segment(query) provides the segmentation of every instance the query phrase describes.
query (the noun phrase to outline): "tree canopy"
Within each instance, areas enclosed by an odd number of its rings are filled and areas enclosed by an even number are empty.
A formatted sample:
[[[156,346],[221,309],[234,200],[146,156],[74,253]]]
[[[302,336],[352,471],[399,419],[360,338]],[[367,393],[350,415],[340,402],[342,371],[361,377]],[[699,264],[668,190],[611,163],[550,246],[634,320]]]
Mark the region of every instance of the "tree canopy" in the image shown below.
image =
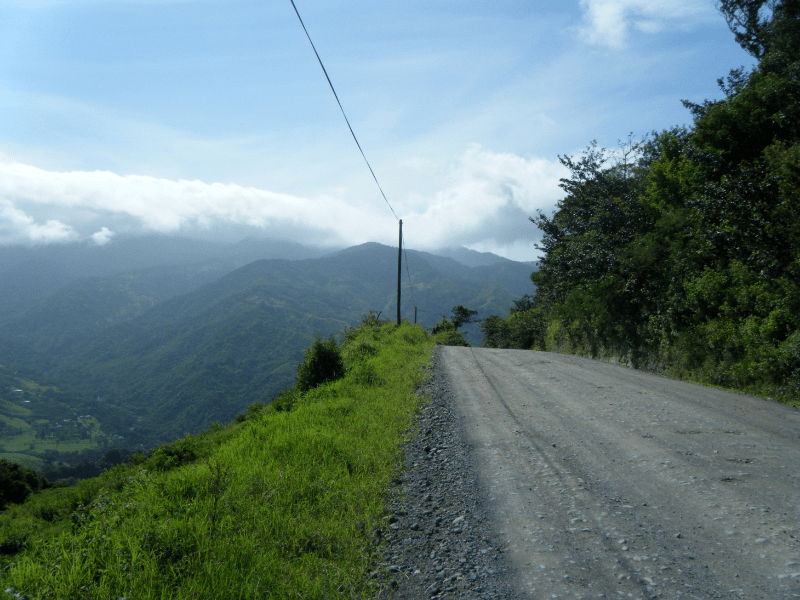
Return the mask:
[[[740,44],[760,60],[751,72],[736,68],[719,84],[725,95],[722,100],[687,105],[695,119],[692,128],[675,127],[622,145],[622,151],[612,152],[591,143],[581,157],[559,157],[571,174],[560,183],[565,194],[552,217],[540,213],[531,219],[542,231],[540,270],[531,276],[538,290],[506,318],[488,318],[483,325],[485,345],[558,349],[608,357],[705,381],[797,401],[800,397],[800,50],[798,1],[723,0],[719,7]]]

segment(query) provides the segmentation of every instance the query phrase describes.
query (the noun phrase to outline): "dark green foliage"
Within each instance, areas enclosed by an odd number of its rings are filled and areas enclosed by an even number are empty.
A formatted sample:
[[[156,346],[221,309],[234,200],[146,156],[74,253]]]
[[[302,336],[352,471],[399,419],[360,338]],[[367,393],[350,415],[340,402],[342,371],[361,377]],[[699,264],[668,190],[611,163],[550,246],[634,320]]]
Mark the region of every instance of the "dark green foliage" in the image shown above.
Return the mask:
[[[298,366],[296,379],[298,391],[305,392],[321,384],[341,378],[345,372],[344,362],[336,341],[332,336],[325,340],[317,336],[312,344],[304,353],[304,359]]]
[[[29,495],[50,487],[49,483],[42,475],[31,469],[0,458],[0,510],[4,510],[8,504],[21,504],[27,499]]]
[[[0,555],[13,555],[28,547],[28,535],[23,533],[14,533],[0,540]]]
[[[51,450],[45,450],[43,457],[46,463],[43,473],[50,481],[64,480],[71,481],[93,477],[115,466],[129,461],[132,455],[130,450],[118,448],[104,449],[94,449],[70,453],[61,453]],[[63,464],[68,460],[70,464]]]
[[[481,325],[483,336],[483,343],[484,347],[503,348],[532,349],[544,350],[546,346],[545,340],[546,324],[543,318],[541,309],[528,309],[524,310],[512,311],[506,319],[495,316],[487,317]]]
[[[279,392],[271,401],[270,406],[277,411],[291,411],[296,405],[299,399],[300,395],[296,387],[287,388]]]
[[[720,0],[719,7],[738,43],[755,58],[762,59],[770,52],[778,52],[798,43],[800,36],[800,3],[796,0]]]
[[[262,402],[254,402],[249,405],[247,411],[236,416],[236,422],[239,423],[243,422],[261,413],[265,406]]]
[[[581,158],[561,158],[572,174],[561,184],[566,194],[552,218],[541,214],[533,219],[544,234],[540,247],[544,252],[539,271],[531,276],[538,289],[532,298],[523,298],[506,318],[486,318],[482,328],[486,346],[550,349],[605,357],[710,383],[773,396],[795,403],[800,401],[800,33],[800,5],[797,1],[723,0],[720,6],[741,44],[761,60],[751,73],[736,69],[720,85],[726,95],[725,100],[688,105],[696,120],[692,129],[677,128],[655,134],[643,143],[623,145],[623,160],[611,160],[611,155],[592,144]]]
[[[478,313],[478,311],[468,309],[459,304],[452,308],[451,315],[449,319],[443,316],[442,320],[432,328],[432,333],[435,334],[451,330],[456,331],[462,326],[466,324],[477,322],[475,317]]]
[[[195,461],[198,457],[198,447],[197,438],[190,436],[162,445],[154,450],[148,464],[153,470],[164,471]]]
[[[468,309],[459,304],[453,307],[452,312],[452,319],[453,326],[457,331],[462,325],[475,322],[475,317],[478,313],[478,311]]]
[[[432,333],[438,344],[449,346],[468,346],[470,345],[464,337],[456,329],[451,320],[444,316],[441,321],[432,329]]]

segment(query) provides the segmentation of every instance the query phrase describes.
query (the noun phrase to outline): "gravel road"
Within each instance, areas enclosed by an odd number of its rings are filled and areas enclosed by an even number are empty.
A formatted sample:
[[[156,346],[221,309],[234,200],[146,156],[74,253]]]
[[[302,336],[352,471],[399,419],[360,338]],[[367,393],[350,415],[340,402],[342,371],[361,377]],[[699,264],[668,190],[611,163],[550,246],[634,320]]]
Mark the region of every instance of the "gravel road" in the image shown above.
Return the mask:
[[[800,598],[800,411],[771,401],[662,378],[619,366],[573,356],[527,351],[441,347],[426,392],[432,400],[418,420],[419,433],[405,446],[405,472],[394,490],[396,500],[386,520],[387,560],[384,570],[397,588],[395,598],[683,598],[704,600],[714,598],[778,599]]]

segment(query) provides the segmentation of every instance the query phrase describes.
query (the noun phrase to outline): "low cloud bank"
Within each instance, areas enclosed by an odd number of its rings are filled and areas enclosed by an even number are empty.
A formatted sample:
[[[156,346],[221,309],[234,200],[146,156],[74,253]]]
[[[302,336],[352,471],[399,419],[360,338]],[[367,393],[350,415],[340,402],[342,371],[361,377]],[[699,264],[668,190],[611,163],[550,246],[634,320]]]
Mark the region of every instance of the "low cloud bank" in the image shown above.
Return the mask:
[[[237,226],[259,230],[262,234],[318,244],[355,244],[370,241],[389,243],[396,237],[396,222],[384,204],[350,201],[346,191],[307,197],[232,184],[162,179],[141,175],[120,175],[106,171],[84,172],[55,172],[17,163],[0,164],[0,244],[69,243],[87,239],[98,245],[109,244],[117,233],[153,232],[189,235],[196,233],[213,235],[215,230]],[[403,220],[408,242],[415,247],[430,248],[457,245],[505,248],[532,246],[537,230],[526,218],[540,209],[549,210],[561,195],[557,181],[567,173],[558,162],[493,152],[472,144],[440,178],[438,193],[411,196],[397,202],[394,208]]]

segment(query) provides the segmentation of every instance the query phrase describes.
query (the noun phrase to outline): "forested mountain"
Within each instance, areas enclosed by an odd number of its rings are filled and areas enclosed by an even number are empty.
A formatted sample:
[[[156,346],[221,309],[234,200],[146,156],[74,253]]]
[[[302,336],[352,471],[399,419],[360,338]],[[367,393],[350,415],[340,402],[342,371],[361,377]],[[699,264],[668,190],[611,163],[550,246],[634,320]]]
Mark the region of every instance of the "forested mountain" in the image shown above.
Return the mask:
[[[537,268],[534,262],[518,262],[509,260],[490,253],[480,253],[463,248],[440,251],[443,254],[420,253],[425,261],[431,266],[439,270],[450,279],[479,286],[492,285],[500,286],[516,295],[530,294],[533,290],[529,275]]]
[[[480,252],[463,247],[450,247],[436,250],[433,254],[437,256],[449,258],[453,259],[466,266],[473,267],[486,267],[499,264],[506,264],[515,262],[489,252]],[[535,267],[535,261],[516,263],[517,264],[524,264],[528,267]]]
[[[561,183],[566,194],[553,217],[541,214],[532,219],[543,232],[541,269],[532,276],[538,288],[534,297],[524,298],[506,319],[492,318],[483,325],[486,345],[548,348],[604,356],[706,382],[773,396],[792,402],[800,402],[800,1],[723,0],[719,7],[741,45],[759,61],[754,70],[736,69],[719,82],[725,98],[700,104],[684,103],[694,116],[694,127],[670,129],[630,144],[614,155],[591,144],[582,158],[561,158],[573,175]]]
[[[63,245],[59,244],[27,247],[13,246],[0,246],[0,276],[4,284],[0,289],[0,324],[23,314],[34,304],[69,283],[89,278],[100,278],[135,271],[149,270],[158,267],[197,265],[209,265],[213,268],[229,271],[255,260],[266,258],[306,259],[323,256],[331,251],[286,241],[252,238],[229,244],[159,235],[114,238],[110,244],[99,246],[91,242]]]
[[[226,422],[254,401],[268,402],[278,391],[292,384],[297,363],[316,335],[329,336],[359,322],[370,309],[392,319],[396,313],[397,249],[375,244],[365,244],[319,258],[301,260],[261,259],[219,276],[221,267],[198,265],[161,267],[72,282],[33,306],[24,315],[8,322],[0,332],[0,363],[22,392],[3,391],[6,406],[27,411],[25,415],[0,412],[0,421],[17,419],[14,441],[2,436],[6,452],[41,454],[47,449],[68,451],[66,445],[40,444],[42,437],[64,437],[67,429],[52,430],[60,419],[77,425],[76,415],[54,409],[73,403],[80,415],[92,415],[77,426],[85,449],[94,441],[102,446],[148,447],[203,428],[214,422]],[[450,259],[410,250],[406,252],[409,268],[403,270],[403,317],[413,322],[416,305],[419,322],[431,327],[459,303],[484,315],[509,308],[516,293],[498,286],[513,276],[530,287],[530,265],[508,261],[500,269],[470,268]],[[39,419],[36,439],[22,423]],[[476,326],[466,334],[480,342]]]

